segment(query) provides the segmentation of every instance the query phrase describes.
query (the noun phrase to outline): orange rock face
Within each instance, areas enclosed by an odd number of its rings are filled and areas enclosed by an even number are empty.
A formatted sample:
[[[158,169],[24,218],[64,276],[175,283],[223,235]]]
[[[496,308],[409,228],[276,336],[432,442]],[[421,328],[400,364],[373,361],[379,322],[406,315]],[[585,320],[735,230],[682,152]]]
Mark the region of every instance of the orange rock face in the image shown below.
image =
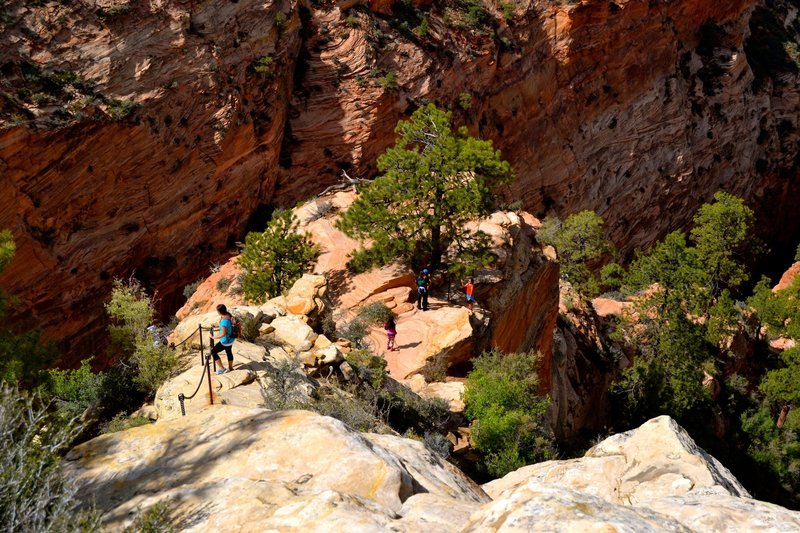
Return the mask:
[[[338,181],[343,170],[356,177],[374,176],[377,156],[393,142],[395,122],[427,100],[454,109],[454,121],[493,141],[513,165],[517,180],[500,195],[538,214],[594,209],[604,218],[613,240],[624,247],[646,245],[690,221],[696,207],[721,188],[745,197],[758,212],[772,213],[764,227],[793,241],[798,225],[797,135],[798,85],[796,62],[783,46],[791,2],[776,0],[769,9],[754,0],[711,1],[591,0],[558,5],[548,0],[516,2],[509,22],[487,1],[488,18],[470,28],[463,9],[452,3],[412,2],[418,11],[386,1],[324,3],[320,8],[291,1],[126,2],[108,0],[99,9],[83,3],[50,3],[40,7],[16,0],[6,3],[0,47],[4,99],[0,105],[0,226],[13,229],[19,252],[0,284],[19,297],[50,338],[59,340],[73,360],[93,352],[94,333],[104,327],[102,306],[113,278],[135,274],[157,291],[164,312],[180,305],[182,287],[227,255],[249,227],[258,229],[269,204],[290,205]]]

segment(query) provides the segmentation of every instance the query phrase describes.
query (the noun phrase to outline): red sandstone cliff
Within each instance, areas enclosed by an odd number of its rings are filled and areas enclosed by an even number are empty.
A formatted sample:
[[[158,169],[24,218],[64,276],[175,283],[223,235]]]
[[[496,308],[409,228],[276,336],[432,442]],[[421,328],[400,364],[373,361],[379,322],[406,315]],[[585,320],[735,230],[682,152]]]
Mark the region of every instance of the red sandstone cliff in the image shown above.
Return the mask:
[[[470,30],[463,10],[451,2],[429,3],[416,9],[394,2],[346,2],[165,1],[146,3],[100,0],[96,6],[49,4],[37,7],[19,0],[4,4],[0,40],[3,97],[0,101],[0,227],[11,227],[18,244],[18,258],[0,279],[1,286],[19,295],[52,338],[62,339],[72,355],[87,356],[77,342],[102,325],[102,307],[112,277],[136,274],[161,292],[164,309],[173,309],[183,286],[223,258],[267,204],[291,204],[337,181],[342,169],[364,178],[375,173],[375,157],[392,143],[395,121],[427,100],[455,109],[455,119],[496,143],[513,165],[518,180],[501,194],[538,214],[593,208],[605,218],[613,240],[626,247],[647,244],[691,219],[694,209],[720,188],[742,195],[787,239],[795,239],[799,222],[792,205],[799,199],[797,173],[798,67],[789,43],[796,42],[800,23],[786,1],[713,0],[586,0],[569,5],[520,0],[507,23],[493,2],[486,2],[490,17]],[[125,117],[126,100],[138,104]]]

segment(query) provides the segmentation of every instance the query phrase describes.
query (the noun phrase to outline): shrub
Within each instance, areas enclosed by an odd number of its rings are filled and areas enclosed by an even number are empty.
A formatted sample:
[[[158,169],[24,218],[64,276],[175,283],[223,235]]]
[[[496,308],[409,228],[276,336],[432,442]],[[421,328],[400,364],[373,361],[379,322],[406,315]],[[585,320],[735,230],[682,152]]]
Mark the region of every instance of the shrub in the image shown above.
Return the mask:
[[[320,387],[315,392],[315,399],[308,407],[318,413],[326,416],[330,416],[339,420],[355,430],[363,432],[386,432],[385,414],[379,407],[377,393],[370,388],[364,389],[361,396],[354,394],[348,394],[338,389],[331,387]],[[364,391],[368,391],[365,396]]]
[[[364,339],[367,335],[368,331],[368,326],[363,320],[356,318],[351,321],[339,329],[338,332],[339,337],[349,340],[354,347],[359,348],[365,348],[365,343]]]
[[[241,339],[248,342],[254,342],[258,337],[261,324],[255,317],[248,313],[241,318]]]
[[[378,80],[379,85],[386,91],[394,91],[398,89],[398,84],[396,80],[396,75],[394,71],[390,71]]]
[[[472,423],[472,437],[476,448],[482,455],[482,467],[491,476],[500,477],[526,463],[551,458],[554,452],[553,439],[548,429],[542,422],[549,404],[549,398],[538,395],[538,378],[536,372],[540,355],[521,353],[504,354],[497,352],[487,352],[474,360],[474,370],[468,375],[464,393],[465,409],[464,414]]]
[[[423,438],[423,441],[427,448],[436,454],[445,459],[449,457],[453,447],[451,442],[447,438],[446,436],[440,433],[426,432]]]
[[[272,74],[272,69],[273,59],[270,55],[266,55],[259,58],[253,62],[252,67],[255,72],[263,74]]]
[[[72,370],[66,370],[52,369],[48,370],[51,391],[58,407],[59,412],[64,420],[70,420],[80,416],[90,407],[99,401],[104,376],[92,373],[90,365],[91,359],[84,359],[78,369]]]
[[[509,2],[501,2],[499,5],[503,16],[506,21],[510,23],[514,20],[515,12],[515,8],[513,4]]]
[[[172,517],[173,512],[173,508],[171,504],[168,500],[163,500],[158,502],[143,512],[139,511],[131,526],[122,531],[125,533],[173,533],[177,530],[173,524],[174,520]]]
[[[264,232],[251,232],[246,236],[245,243],[238,261],[245,273],[242,280],[242,288],[246,299],[250,301],[261,301],[270,296],[279,295],[310,269],[319,252],[307,234],[297,230],[298,221],[291,211],[275,211]]]
[[[98,531],[100,527],[98,514],[92,510],[78,511],[77,488],[63,476],[59,464],[61,455],[83,428],[71,421],[67,423],[49,411],[37,396],[28,396],[14,388],[0,384],[0,451],[0,523],[5,531],[34,532],[77,532]]]
[[[221,278],[217,281],[216,286],[217,290],[218,290],[223,293],[227,291],[231,284],[231,279],[227,278]]]
[[[800,245],[798,245],[794,258],[794,261],[800,261]],[[1,268],[0,268],[1,271],[3,269]]]
[[[147,328],[154,322],[155,312],[151,299],[138,281],[132,279],[127,282],[115,280],[111,299],[106,305],[106,309],[113,322],[110,328],[113,343],[122,356],[130,360],[134,365],[136,373],[133,379],[141,391],[148,395],[154,394],[158,387],[178,369],[178,358],[174,350],[155,339]]]
[[[107,107],[106,112],[112,120],[120,121],[129,115],[134,110],[137,105],[135,102],[127,100],[111,99],[107,101]]]
[[[260,382],[262,397],[267,408],[273,410],[280,410],[303,406],[298,387],[307,380],[302,370],[301,362],[296,358],[272,361],[268,370],[269,382]]]
[[[360,27],[360,23],[359,18],[353,15],[349,15],[346,19],[345,22],[348,27],[353,28],[358,28]]]
[[[199,279],[192,283],[186,285],[183,290],[183,294],[187,299],[191,298],[196,291],[199,286],[203,281]]]
[[[470,109],[472,102],[472,94],[466,91],[459,94],[458,103],[461,108],[465,110]]]
[[[347,361],[355,370],[358,374],[361,380],[370,384],[376,390],[382,388],[386,381],[388,374],[386,369],[387,365],[387,361],[382,357],[373,354],[368,350],[360,349],[350,351],[345,357]]]
[[[285,30],[287,22],[287,16],[282,12],[278,12],[275,17],[275,26],[279,33],[281,33]]]
[[[421,39],[427,38],[430,32],[429,27],[429,22],[428,17],[423,17],[421,20],[419,25],[412,30],[415,35]]]
[[[427,360],[421,372],[422,376],[425,378],[426,382],[444,382],[446,378],[447,370],[449,367],[449,353],[446,351],[442,351],[435,355],[434,357]]]
[[[358,313],[358,317],[368,325],[383,324],[393,315],[392,311],[382,302],[374,302],[361,308]]]

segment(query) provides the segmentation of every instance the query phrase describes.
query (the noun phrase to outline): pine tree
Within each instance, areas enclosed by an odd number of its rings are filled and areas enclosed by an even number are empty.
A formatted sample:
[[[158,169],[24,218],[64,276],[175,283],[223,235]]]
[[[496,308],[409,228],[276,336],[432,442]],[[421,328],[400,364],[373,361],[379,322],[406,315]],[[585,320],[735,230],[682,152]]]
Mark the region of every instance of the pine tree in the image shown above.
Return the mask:
[[[359,197],[340,219],[337,226],[349,236],[371,244],[352,255],[350,266],[358,271],[400,258],[415,267],[425,264],[437,268],[444,262],[457,263],[465,259],[484,256],[487,243],[485,235],[465,227],[466,223],[488,214],[492,206],[492,188],[511,179],[511,167],[492,146],[491,142],[472,138],[463,127],[454,132],[449,124],[451,115],[430,104],[413,113],[409,121],[400,121],[395,130],[398,135],[396,144],[378,158],[378,167],[382,175],[366,186]]]
[[[237,263],[246,271],[241,284],[245,298],[250,301],[262,301],[269,297],[277,296],[290,287],[312,264],[318,254],[318,250],[306,233],[297,231],[298,221],[290,211],[282,210],[274,213],[264,232],[250,232],[246,237],[244,247]]]
[[[538,234],[538,239],[542,242],[554,246],[557,250],[561,268],[561,276],[573,286],[580,294],[591,297],[599,293],[600,285],[596,276],[587,265],[599,261],[604,254],[613,251],[613,247],[606,238],[603,231],[603,219],[590,209],[569,216],[562,224],[556,219],[549,218],[545,220]]]

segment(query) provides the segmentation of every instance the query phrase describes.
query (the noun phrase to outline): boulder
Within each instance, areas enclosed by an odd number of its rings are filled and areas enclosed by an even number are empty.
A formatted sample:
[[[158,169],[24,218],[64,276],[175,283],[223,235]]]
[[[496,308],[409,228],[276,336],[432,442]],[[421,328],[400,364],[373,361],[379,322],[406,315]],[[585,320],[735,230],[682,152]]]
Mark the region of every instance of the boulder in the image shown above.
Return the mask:
[[[323,300],[327,287],[327,283],[325,277],[321,275],[305,274],[296,281],[287,294],[285,299],[287,312],[298,315],[303,315],[315,317],[323,313],[326,307]]]
[[[444,399],[448,404],[450,412],[459,413],[463,412],[465,406],[462,398],[464,390],[464,381],[459,381],[435,382],[427,383],[422,375],[417,374],[401,382],[404,385],[420,396],[427,399],[436,398]]]
[[[611,436],[589,450],[583,458],[564,461],[549,461],[524,467],[500,479],[485,484],[484,488],[489,495],[496,498],[502,493],[532,479],[594,495],[616,504],[638,505],[659,497],[683,495],[693,490],[710,491],[744,497],[750,496],[730,471],[699,447],[675,421],[667,416],[660,416],[631,431]]]
[[[309,350],[314,345],[317,335],[310,326],[304,322],[301,318],[295,315],[288,315],[279,317],[272,321],[271,325],[276,329],[271,335],[287,348],[297,352]]]
[[[334,345],[330,345],[327,347],[317,351],[318,362],[325,364],[335,364],[344,361],[344,356],[340,350]]]

